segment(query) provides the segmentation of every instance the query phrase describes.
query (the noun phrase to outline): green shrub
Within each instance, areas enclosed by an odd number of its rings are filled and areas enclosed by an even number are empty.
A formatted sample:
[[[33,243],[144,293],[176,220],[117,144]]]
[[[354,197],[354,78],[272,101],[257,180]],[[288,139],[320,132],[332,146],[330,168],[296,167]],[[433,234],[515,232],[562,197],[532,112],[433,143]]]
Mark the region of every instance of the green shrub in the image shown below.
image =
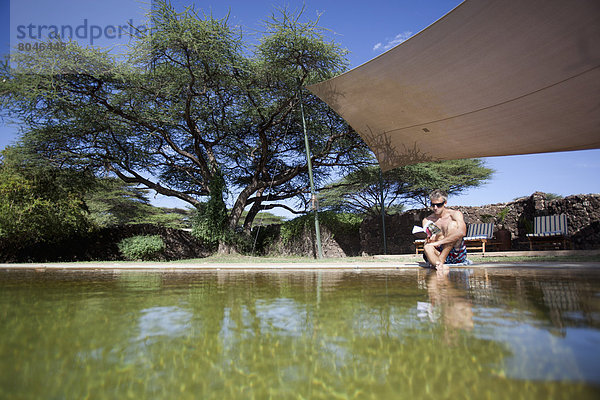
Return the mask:
[[[17,249],[36,244],[52,244],[68,238],[73,235],[83,234],[89,231],[90,227],[85,203],[83,199],[85,193],[93,186],[94,178],[91,173],[59,168],[48,161],[19,147],[8,147],[0,152],[0,241],[5,249]]]
[[[208,201],[197,206],[197,210],[192,219],[192,235],[206,244],[213,245],[217,245],[221,241],[226,242],[228,238],[228,215],[226,205],[223,199],[224,194],[226,190],[226,184],[224,179],[220,172],[217,172],[209,183],[210,197]]]
[[[138,235],[121,240],[118,244],[119,250],[126,259],[131,260],[153,260],[160,259],[161,254],[165,248],[165,244],[162,238],[158,235]]]
[[[344,234],[359,234],[360,225],[362,221],[362,217],[358,215],[349,213],[339,213],[332,211],[319,212],[319,222],[321,226],[326,226],[334,236]],[[282,224],[280,233],[283,243],[290,244],[294,238],[301,236],[305,229],[314,229],[314,214],[312,212],[302,216],[286,222]]]

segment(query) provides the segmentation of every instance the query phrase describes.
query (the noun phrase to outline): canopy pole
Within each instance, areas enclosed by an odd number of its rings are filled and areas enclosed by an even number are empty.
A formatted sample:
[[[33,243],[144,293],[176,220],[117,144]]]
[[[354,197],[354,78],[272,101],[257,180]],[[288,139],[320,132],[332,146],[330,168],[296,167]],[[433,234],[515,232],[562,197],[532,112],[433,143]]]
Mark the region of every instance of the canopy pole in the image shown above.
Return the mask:
[[[321,259],[323,258],[322,246],[321,242],[319,222],[318,215],[318,203],[314,186],[314,182],[313,177],[309,143],[304,113],[303,104],[302,93],[302,89],[303,88],[299,87],[299,93],[300,107],[302,119],[304,134],[307,163],[310,183],[311,193],[311,201],[315,216],[315,228],[317,245],[318,253],[318,258]]]
[[[383,185],[384,185],[381,167],[379,169],[380,191],[381,214],[382,222],[383,245],[383,254],[387,256],[387,245],[386,232],[385,213],[385,209],[383,189]]]

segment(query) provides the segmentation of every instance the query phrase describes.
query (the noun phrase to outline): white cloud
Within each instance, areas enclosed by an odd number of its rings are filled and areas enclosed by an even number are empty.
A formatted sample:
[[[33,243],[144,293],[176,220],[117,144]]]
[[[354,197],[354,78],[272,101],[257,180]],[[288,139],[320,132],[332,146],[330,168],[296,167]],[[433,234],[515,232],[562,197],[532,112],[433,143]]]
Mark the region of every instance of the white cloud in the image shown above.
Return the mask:
[[[412,32],[408,31],[406,31],[399,34],[398,34],[384,45],[380,42],[376,44],[373,48],[373,51],[376,51],[381,50],[386,51],[394,47],[410,38],[412,36]]]

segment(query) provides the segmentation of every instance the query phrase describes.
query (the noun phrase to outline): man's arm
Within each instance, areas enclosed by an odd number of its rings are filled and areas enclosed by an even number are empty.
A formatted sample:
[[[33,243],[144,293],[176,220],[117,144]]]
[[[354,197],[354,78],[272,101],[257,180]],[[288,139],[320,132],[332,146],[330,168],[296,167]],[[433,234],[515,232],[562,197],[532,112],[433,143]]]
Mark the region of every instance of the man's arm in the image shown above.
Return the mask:
[[[451,231],[447,232],[447,235],[433,243],[436,247],[448,243],[453,244],[465,236],[467,231],[466,226],[462,212],[456,211],[451,214],[451,218],[453,222],[456,222],[456,229],[452,229]]]
[[[425,217],[422,221],[422,227],[425,228],[429,221],[427,216],[426,219]]]
[[[422,220],[422,226],[426,231],[426,227],[433,221],[429,220],[429,217],[427,217]],[[430,243],[428,242],[434,241],[437,235],[432,235],[434,236],[427,236],[425,239],[425,243]]]

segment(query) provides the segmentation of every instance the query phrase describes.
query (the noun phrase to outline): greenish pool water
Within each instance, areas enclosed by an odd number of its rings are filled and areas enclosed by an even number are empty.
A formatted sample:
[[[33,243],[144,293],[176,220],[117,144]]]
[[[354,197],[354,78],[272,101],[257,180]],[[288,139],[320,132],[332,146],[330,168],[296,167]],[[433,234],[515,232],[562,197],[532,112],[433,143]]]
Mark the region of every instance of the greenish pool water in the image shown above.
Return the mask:
[[[387,271],[190,272],[66,271],[0,270],[0,399],[395,399],[598,399],[600,395],[600,269],[458,269],[445,276],[422,269]]]

